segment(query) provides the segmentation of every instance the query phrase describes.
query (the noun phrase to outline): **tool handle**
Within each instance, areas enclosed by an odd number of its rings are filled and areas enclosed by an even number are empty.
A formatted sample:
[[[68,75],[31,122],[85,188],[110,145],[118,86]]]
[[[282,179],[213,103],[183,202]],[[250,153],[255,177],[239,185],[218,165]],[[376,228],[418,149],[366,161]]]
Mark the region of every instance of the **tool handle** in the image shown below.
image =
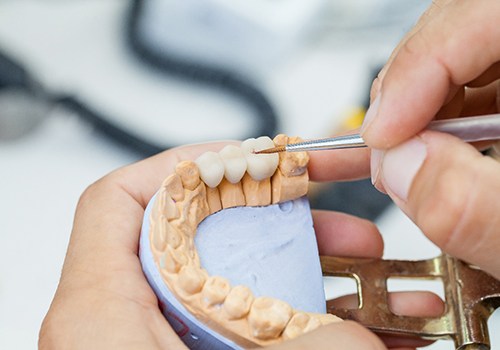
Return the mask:
[[[500,114],[492,114],[480,116],[459,118],[434,121],[430,123],[427,129],[447,133],[455,136],[466,142],[472,142],[488,140],[500,140]],[[347,148],[351,148],[366,147],[364,140],[359,134],[352,134],[331,138],[311,140],[293,144],[286,145],[286,151],[291,152],[306,151],[327,150]]]
[[[479,141],[500,139],[500,114],[493,114],[489,115],[451,119],[434,121],[430,123],[428,129],[451,134],[461,139],[466,142],[472,142]]]

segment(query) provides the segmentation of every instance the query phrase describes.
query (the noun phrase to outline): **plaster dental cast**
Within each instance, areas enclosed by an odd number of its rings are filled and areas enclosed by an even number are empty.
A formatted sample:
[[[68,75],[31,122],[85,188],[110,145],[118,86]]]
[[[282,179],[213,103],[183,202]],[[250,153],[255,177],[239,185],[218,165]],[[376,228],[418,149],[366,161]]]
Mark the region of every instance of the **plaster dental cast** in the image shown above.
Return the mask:
[[[203,349],[224,349],[263,346],[281,342],[340,319],[325,312],[321,269],[318,256],[312,223],[293,216],[309,217],[309,207],[293,201],[307,194],[308,182],[307,165],[309,158],[306,152],[258,155],[253,151],[299,141],[279,134],[273,141],[268,136],[245,140],[240,147],[228,144],[219,152],[206,151],[194,161],[182,161],[177,164],[175,172],[166,178],[146,213],[141,240],[140,256],[146,276],[159,298],[162,310],[171,325],[179,324],[177,333],[190,348]],[[199,224],[211,215],[225,209],[227,215],[216,221],[216,230],[224,233],[205,232]],[[204,259],[207,264],[219,259],[224,263],[219,271],[223,276],[211,275],[209,269],[201,264]],[[199,236],[213,243],[207,250],[218,251],[214,254],[203,257],[200,251],[204,241],[194,241]],[[278,297],[285,297],[295,304],[307,307],[307,311],[295,310],[292,304]],[[261,207],[244,214],[244,207]],[[227,246],[227,249],[218,249],[212,245]],[[238,222],[236,226],[231,225],[232,218]],[[189,317],[189,312],[202,322]],[[274,296],[264,295],[266,291],[272,292]],[[162,288],[163,283],[168,286],[168,290]],[[177,306],[179,300],[185,308]],[[204,324],[212,328],[204,330]],[[306,212],[300,211],[301,207],[306,208]],[[305,282],[309,288],[301,287]],[[228,339],[222,339],[223,333]],[[245,221],[245,214],[250,221]]]
[[[487,143],[468,145],[449,135],[429,131],[421,132],[430,121],[445,115],[451,117],[499,113],[500,43],[500,2],[493,0],[436,0],[395,50],[373,85],[371,106],[360,132],[372,150],[360,149],[310,154],[307,168],[310,181],[342,181],[362,178],[371,174],[376,187],[386,192],[421,229],[423,233],[449,254],[468,261],[500,279],[500,200],[500,163],[478,151],[495,145]],[[176,172],[176,166],[183,161],[194,161],[207,151],[220,152],[228,143],[213,143],[173,149],[132,165],[117,170],[91,185],[82,196],[78,205],[72,234],[58,289],[41,329],[39,343],[40,349],[182,349],[186,347],[162,314],[157,298],[144,275],[138,255],[140,232],[146,206],[168,176]],[[383,248],[382,239],[376,227],[370,222],[338,213],[312,211],[319,254],[339,256],[381,257]],[[343,321],[328,323],[295,338],[270,345],[269,349],[411,349],[424,345],[426,341],[415,339],[379,337],[355,322]],[[443,312],[443,305],[437,297],[427,293],[392,293],[388,303],[396,314],[435,318]],[[344,307],[352,302],[348,299],[338,300]]]

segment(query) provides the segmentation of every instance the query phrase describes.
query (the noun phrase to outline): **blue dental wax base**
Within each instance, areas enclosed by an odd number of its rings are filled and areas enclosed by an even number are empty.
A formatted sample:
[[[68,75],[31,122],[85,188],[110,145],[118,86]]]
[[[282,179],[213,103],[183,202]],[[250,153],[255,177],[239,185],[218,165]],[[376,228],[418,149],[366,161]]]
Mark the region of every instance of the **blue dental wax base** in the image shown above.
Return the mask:
[[[263,296],[275,297],[289,303],[294,309],[311,312],[325,313],[325,299],[321,269],[308,199],[303,197],[293,201],[262,207],[241,207],[226,209],[209,216],[199,225],[195,239],[195,244],[199,254],[202,267],[206,269],[210,275],[218,275],[227,278],[233,287],[240,284],[248,286],[256,297]],[[149,238],[149,216],[154,197],[146,208],[140,241],[140,256],[144,272],[149,282],[159,299],[159,303],[163,313],[173,328],[190,349],[240,349],[240,347],[203,324],[188,312],[170,291],[163,281],[151,254]]]

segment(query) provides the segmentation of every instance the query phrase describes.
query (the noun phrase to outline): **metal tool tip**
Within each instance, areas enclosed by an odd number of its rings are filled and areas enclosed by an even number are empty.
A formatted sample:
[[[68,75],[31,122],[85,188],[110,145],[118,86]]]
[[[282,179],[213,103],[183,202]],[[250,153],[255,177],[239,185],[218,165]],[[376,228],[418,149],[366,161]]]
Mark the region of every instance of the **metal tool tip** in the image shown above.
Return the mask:
[[[284,145],[280,146],[278,146],[271,148],[266,149],[257,151],[255,150],[252,152],[255,154],[266,154],[282,152],[286,151],[286,146]]]

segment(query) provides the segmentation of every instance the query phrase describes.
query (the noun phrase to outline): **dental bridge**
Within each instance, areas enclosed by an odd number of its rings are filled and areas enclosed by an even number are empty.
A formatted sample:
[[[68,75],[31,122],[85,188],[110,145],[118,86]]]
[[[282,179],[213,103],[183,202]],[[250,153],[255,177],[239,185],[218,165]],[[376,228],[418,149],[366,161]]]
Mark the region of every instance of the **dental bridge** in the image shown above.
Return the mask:
[[[194,161],[180,161],[174,172],[164,180],[155,198],[149,217],[149,243],[153,259],[163,282],[179,302],[197,319],[214,331],[243,348],[266,346],[294,338],[329,323],[352,319],[379,333],[395,335],[413,335],[429,339],[452,339],[459,350],[490,349],[487,321],[494,310],[500,306],[500,282],[477,268],[445,254],[429,260],[411,261],[333,257],[320,256],[321,266],[324,276],[353,277],[357,283],[358,309],[335,309],[330,301],[326,301],[327,314],[307,312],[294,309],[286,301],[264,296],[256,297],[249,287],[242,285],[232,286],[226,278],[209,274],[201,265],[194,239],[198,225],[210,215],[225,209],[246,206],[267,206],[299,198],[307,194],[309,178],[307,172],[308,157],[307,152],[263,154],[254,154],[259,150],[300,142],[300,138],[278,135],[272,140],[267,137],[245,140],[240,147],[228,145],[218,153],[206,152]],[[387,280],[391,277],[427,279],[441,279],[445,288],[445,310],[443,315],[434,318],[402,316],[393,314],[388,305]]]

